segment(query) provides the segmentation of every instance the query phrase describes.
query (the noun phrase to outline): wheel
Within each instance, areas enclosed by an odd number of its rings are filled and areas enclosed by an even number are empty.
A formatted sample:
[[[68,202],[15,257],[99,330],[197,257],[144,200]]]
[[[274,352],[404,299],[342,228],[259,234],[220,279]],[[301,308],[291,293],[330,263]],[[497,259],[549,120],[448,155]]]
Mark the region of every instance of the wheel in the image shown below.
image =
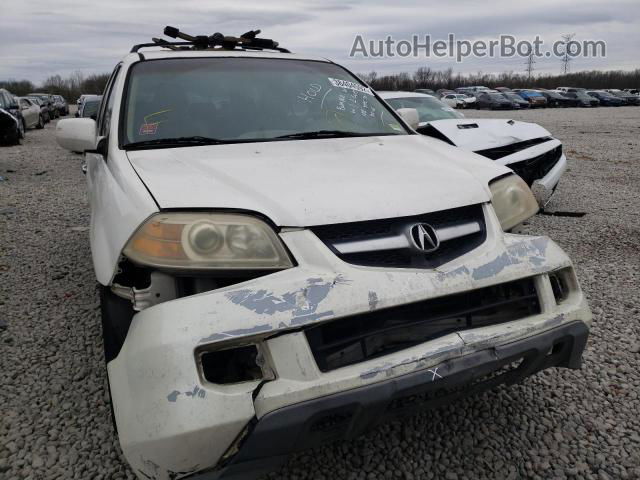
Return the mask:
[[[12,145],[20,145],[22,141],[22,137],[20,132],[21,128],[19,125],[9,142],[11,146]]]
[[[25,138],[26,130],[26,126],[24,118],[23,117],[20,121],[19,128],[19,134],[22,140],[23,139]]]
[[[117,296],[112,293],[108,287],[100,285],[100,299],[101,317],[105,363],[105,367],[107,375],[107,383],[109,392],[111,417],[115,433],[117,433],[117,427],[113,405],[108,374],[107,364],[117,356],[126,337],[134,312],[130,301]]]
[[[105,359],[107,363],[117,357],[124,342],[134,313],[131,302],[112,293],[110,288],[100,285],[100,300],[102,324],[104,347]]]
[[[38,123],[36,124],[36,128],[39,129],[43,129],[44,127],[45,121],[43,115],[39,115]]]

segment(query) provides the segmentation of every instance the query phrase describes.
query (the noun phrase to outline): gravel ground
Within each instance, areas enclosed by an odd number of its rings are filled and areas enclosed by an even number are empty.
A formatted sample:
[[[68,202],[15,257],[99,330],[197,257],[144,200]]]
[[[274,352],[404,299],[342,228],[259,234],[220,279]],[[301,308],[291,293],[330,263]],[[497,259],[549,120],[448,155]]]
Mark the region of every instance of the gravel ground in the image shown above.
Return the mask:
[[[570,165],[549,209],[587,213],[581,218],[537,215],[524,230],[549,235],[562,245],[573,259],[594,313],[594,323],[582,371],[549,370],[511,388],[501,388],[450,406],[380,427],[359,439],[299,454],[269,479],[348,479],[423,478],[462,479],[525,478],[640,479],[640,257],[639,252],[640,168],[640,107],[586,110],[572,109],[498,113],[469,111],[467,117],[506,117],[539,122],[564,142]],[[89,220],[80,156],[67,153],[55,144],[53,123],[42,130],[29,130],[23,147],[0,147],[0,228],[0,320],[9,323],[6,330],[0,329],[0,479],[105,479],[134,478],[123,459],[111,426],[102,352],[98,305],[86,230]]]

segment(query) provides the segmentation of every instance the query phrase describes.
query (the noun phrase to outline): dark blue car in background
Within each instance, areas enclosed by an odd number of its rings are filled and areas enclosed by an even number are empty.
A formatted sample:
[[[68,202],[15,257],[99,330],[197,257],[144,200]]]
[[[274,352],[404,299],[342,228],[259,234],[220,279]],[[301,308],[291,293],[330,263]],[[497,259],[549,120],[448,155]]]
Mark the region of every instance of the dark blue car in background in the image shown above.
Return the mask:
[[[624,100],[609,93],[604,91],[587,91],[587,94],[599,100],[601,106],[622,106],[626,104],[625,100]]]

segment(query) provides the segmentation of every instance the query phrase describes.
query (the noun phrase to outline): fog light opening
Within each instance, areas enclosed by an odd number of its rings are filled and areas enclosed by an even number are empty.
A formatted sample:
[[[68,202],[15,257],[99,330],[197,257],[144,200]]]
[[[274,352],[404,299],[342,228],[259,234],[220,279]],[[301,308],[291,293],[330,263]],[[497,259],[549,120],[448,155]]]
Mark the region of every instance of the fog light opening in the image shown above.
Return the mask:
[[[256,345],[247,345],[223,350],[201,353],[200,358],[203,376],[208,381],[215,384],[231,384],[259,380],[263,378],[263,372],[257,361],[258,355],[258,350]]]
[[[570,293],[571,288],[569,282],[567,278],[567,272],[563,270],[558,272],[550,273],[549,278],[555,299],[557,304],[560,304],[568,298]]]

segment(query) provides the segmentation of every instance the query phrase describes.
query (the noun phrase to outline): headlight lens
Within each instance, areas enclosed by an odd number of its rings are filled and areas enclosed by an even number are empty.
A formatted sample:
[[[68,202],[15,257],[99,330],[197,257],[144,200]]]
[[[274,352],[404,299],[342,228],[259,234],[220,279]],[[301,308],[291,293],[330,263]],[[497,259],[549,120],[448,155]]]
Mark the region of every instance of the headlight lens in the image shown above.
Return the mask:
[[[504,231],[509,230],[532,216],[538,212],[539,208],[538,204],[533,194],[528,186],[520,176],[514,174],[499,179],[492,182],[489,186],[492,193],[492,204]]]
[[[162,268],[193,270],[224,269],[282,269],[294,266],[282,243],[271,227],[264,222],[254,217],[236,214],[183,213],[164,213],[155,215],[142,225],[130,240],[124,250],[124,255],[136,263]]]

